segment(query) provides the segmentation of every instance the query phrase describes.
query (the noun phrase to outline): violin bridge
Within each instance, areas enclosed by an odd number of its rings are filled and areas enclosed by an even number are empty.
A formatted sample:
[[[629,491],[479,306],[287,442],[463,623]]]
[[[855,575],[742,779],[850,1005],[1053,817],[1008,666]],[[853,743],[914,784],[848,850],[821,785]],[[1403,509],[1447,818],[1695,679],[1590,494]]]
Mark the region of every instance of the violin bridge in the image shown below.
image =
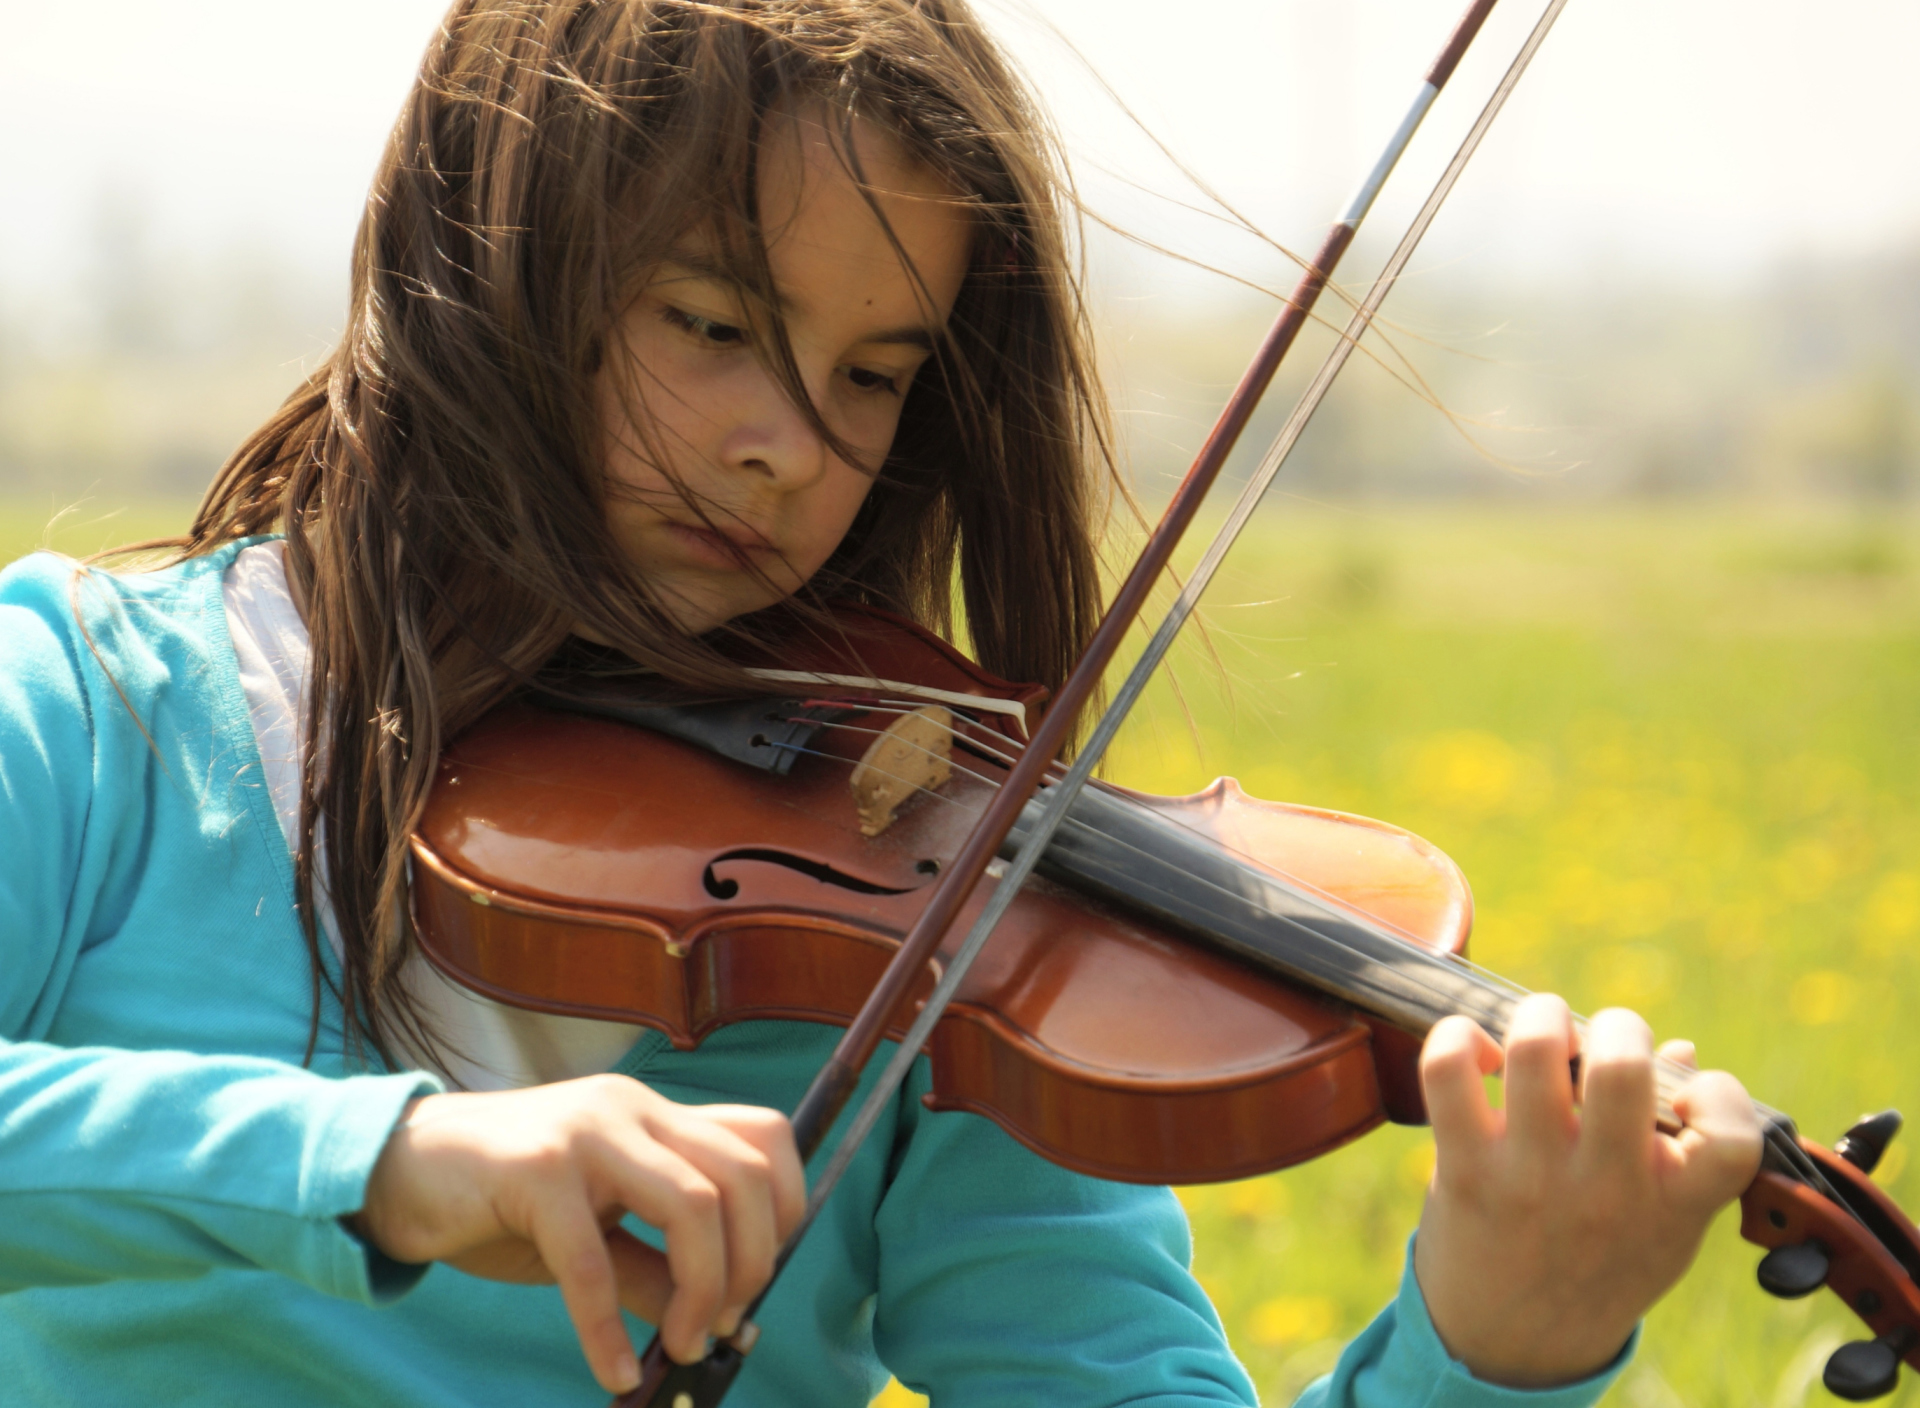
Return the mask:
[[[897,809],[919,791],[942,788],[951,776],[952,715],[946,708],[928,705],[898,716],[871,744],[851,774],[850,785],[863,837],[876,837],[893,823]]]

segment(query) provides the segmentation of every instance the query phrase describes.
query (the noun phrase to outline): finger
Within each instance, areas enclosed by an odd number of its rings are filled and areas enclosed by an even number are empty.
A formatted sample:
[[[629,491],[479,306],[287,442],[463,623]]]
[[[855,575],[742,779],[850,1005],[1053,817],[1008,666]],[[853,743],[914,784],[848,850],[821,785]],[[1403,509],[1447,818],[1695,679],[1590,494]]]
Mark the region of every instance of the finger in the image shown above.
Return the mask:
[[[727,1262],[724,1304],[707,1330],[722,1335],[733,1333],[746,1307],[770,1279],[778,1242],[770,1160],[763,1151],[702,1111],[674,1110],[671,1115],[649,1121],[651,1133],[695,1167],[719,1190]]]
[[[788,1118],[779,1111],[753,1106],[705,1106],[704,1113],[730,1129],[758,1149],[768,1159],[778,1235],[783,1241],[797,1227],[807,1203],[806,1177]]]
[[[624,1310],[655,1326],[662,1320],[673,1289],[672,1274],[665,1254],[617,1226],[604,1235],[617,1283],[619,1303]]]
[[[1575,1050],[1575,1035],[1569,1010],[1563,1000],[1551,994],[1533,994],[1518,1004],[1509,1023],[1505,1055],[1505,1100],[1507,1137],[1515,1155],[1528,1160],[1557,1156],[1573,1138],[1578,1127],[1573,1112],[1573,1088],[1569,1065]]]
[[[557,1284],[588,1363],[601,1387],[615,1394],[628,1392],[640,1382],[637,1360],[620,1315],[615,1271],[601,1227],[583,1193],[578,1188],[551,1192],[537,1201],[530,1230],[532,1240]]]
[[[656,1324],[667,1352],[679,1362],[690,1363],[704,1357],[709,1332],[727,1302],[727,1252],[722,1193],[715,1183],[680,1154],[635,1125],[606,1152],[604,1173],[621,1205],[664,1233],[672,1290]]]
[[[1740,1082],[1726,1072],[1710,1071],[1694,1077],[1674,1098],[1673,1105],[1684,1126],[1668,1145],[1678,1154],[1667,1178],[1673,1195],[1696,1205],[1717,1206],[1744,1191],[1758,1172],[1763,1143],[1760,1115]]]
[[[1657,1054],[1663,1060],[1690,1071],[1698,1070],[1696,1046],[1692,1041],[1684,1039],[1672,1039],[1660,1044]]]
[[[1501,1121],[1488,1102],[1482,1078],[1500,1069],[1500,1047],[1474,1022],[1462,1016],[1451,1016],[1434,1025],[1422,1047],[1420,1074],[1430,1121],[1434,1132],[1437,1171],[1476,1162],[1487,1145],[1498,1136]]]
[[[1651,1030],[1642,1018],[1627,1009],[1615,1008],[1600,1011],[1588,1024],[1583,1041],[1581,1147],[1584,1160],[1591,1167],[1604,1167],[1623,1177],[1644,1176],[1654,1138],[1657,1100],[1653,1071]]]

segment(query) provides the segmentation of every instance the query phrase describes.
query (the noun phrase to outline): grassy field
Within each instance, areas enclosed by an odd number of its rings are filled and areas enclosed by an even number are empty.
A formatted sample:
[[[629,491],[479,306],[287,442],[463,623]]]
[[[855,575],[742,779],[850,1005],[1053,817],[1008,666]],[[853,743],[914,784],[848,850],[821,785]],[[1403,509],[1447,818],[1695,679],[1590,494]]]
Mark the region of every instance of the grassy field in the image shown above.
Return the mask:
[[[1159,690],[1114,763],[1116,779],[1160,791],[1188,791],[1225,772],[1257,794],[1371,814],[1420,831],[1459,860],[1477,893],[1476,958],[1532,987],[1561,991],[1582,1011],[1622,1002],[1643,1010],[1663,1036],[1685,1035],[1818,1138],[1831,1141],[1860,1111],[1893,1105],[1920,1113],[1920,1025],[1910,1019],[1920,966],[1920,543],[1910,522],[1686,507],[1540,515],[1505,511],[1294,512],[1257,526],[1211,600],[1212,659],[1189,648],[1178,671],[1186,708]],[[1285,1403],[1391,1295],[1431,1161],[1424,1133],[1391,1128],[1303,1168],[1236,1185],[1187,1190],[1201,1275],[1269,1403]],[[1775,1303],[1752,1283],[1757,1252],[1738,1239],[1731,1213],[1716,1226],[1697,1269],[1651,1317],[1641,1355],[1607,1402],[1639,1408],[1814,1403],[1825,1353],[1857,1329],[1832,1296]],[[184,513],[163,506],[109,520],[83,509],[55,531],[56,545],[78,552],[177,526]],[[26,505],[0,515],[0,558],[36,545],[47,511]],[[1920,1180],[1897,1143],[1878,1177],[1907,1205],[1920,1205]],[[1910,1381],[1890,1403],[1920,1405]]]
[[[1187,791],[1220,773],[1236,774],[1251,792],[1380,816],[1424,834],[1460,861],[1477,894],[1476,958],[1531,987],[1562,992],[1580,1011],[1629,1003],[1666,1036],[1685,1036],[1827,1142],[1864,1109],[1920,1107],[1920,1030],[1912,1019],[1920,920],[1920,547],[1910,523],[1690,510],[1602,510],[1565,516],[1459,511],[1295,515],[1261,528],[1210,612],[1217,666],[1191,652],[1181,671],[1190,723],[1164,692],[1114,768],[1119,780],[1164,791]],[[1430,1168],[1431,1142],[1421,1131],[1388,1129],[1306,1167],[1238,1185],[1187,1190],[1199,1270],[1268,1402],[1286,1403],[1390,1295]],[[1641,1355],[1607,1402],[1643,1408],[1797,1404],[1826,1398],[1817,1378],[1829,1350],[1857,1327],[1833,1296],[1776,1303],[1753,1285],[1756,1250],[1739,1241],[1731,1212],[1718,1222],[1697,1268],[1651,1317]],[[1911,1207],[1920,1187],[1897,1143],[1879,1177]],[[1920,1403],[1910,1379],[1893,1403]]]

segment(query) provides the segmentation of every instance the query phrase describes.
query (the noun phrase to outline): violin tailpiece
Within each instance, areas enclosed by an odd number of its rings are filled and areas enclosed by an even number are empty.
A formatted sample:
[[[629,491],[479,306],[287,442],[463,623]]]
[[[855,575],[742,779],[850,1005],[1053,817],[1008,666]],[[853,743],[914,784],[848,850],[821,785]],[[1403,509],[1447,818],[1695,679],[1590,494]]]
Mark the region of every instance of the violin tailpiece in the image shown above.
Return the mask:
[[[927,705],[896,717],[873,741],[851,773],[850,785],[863,836],[877,837],[891,825],[899,807],[917,793],[940,789],[951,777],[952,714],[945,708]]]

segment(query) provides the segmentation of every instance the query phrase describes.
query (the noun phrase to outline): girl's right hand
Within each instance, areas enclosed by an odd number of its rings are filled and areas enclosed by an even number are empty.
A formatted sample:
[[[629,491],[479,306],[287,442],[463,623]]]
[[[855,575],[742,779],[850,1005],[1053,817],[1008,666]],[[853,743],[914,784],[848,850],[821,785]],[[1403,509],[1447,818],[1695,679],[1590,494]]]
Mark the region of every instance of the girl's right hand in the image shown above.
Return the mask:
[[[398,1261],[442,1261],[482,1278],[525,1284],[558,1284],[589,1365],[608,1392],[626,1392],[639,1382],[636,1355],[619,1313],[621,1307],[658,1326],[667,1352],[683,1363],[703,1357],[710,1335],[729,1335],[769,1279],[778,1247],[805,1210],[805,1178],[787,1120],[776,1111],[737,1105],[681,1106],[624,1076],[604,1075],[518,1091],[433,1095],[415,1102],[389,1138],[369,1180],[363,1209],[348,1220],[358,1235]],[[618,1225],[629,1211],[666,1234],[666,1254],[648,1247]]]

